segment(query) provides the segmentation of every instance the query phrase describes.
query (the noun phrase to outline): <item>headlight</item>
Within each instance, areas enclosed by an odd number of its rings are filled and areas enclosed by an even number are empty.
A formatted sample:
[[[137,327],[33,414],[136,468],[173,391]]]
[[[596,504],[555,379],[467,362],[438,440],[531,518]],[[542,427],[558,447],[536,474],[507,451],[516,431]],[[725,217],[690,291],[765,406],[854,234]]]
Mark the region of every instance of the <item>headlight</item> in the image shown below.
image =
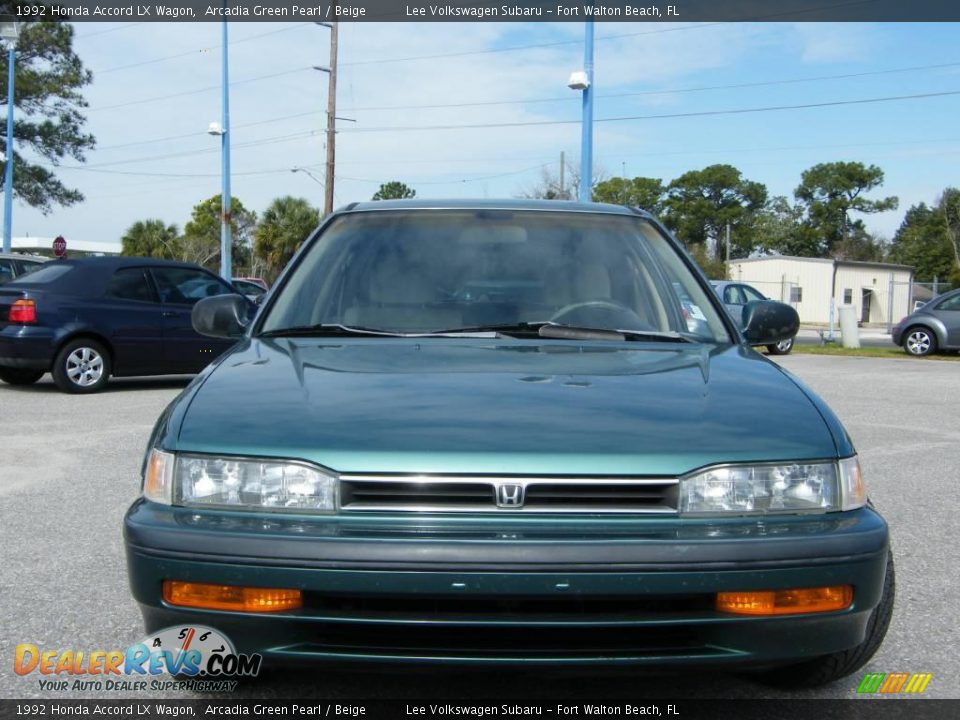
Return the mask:
[[[254,459],[192,455],[173,455],[156,449],[151,452],[144,484],[144,494],[148,499],[169,504],[199,507],[216,507],[228,509],[260,509],[280,511],[334,512],[335,506],[336,478],[315,467],[303,463],[272,459]]]
[[[705,470],[680,480],[680,511],[684,514],[765,514],[838,511],[859,508],[866,502],[866,494],[857,457],[853,456],[836,462],[824,463],[793,463],[722,466]]]

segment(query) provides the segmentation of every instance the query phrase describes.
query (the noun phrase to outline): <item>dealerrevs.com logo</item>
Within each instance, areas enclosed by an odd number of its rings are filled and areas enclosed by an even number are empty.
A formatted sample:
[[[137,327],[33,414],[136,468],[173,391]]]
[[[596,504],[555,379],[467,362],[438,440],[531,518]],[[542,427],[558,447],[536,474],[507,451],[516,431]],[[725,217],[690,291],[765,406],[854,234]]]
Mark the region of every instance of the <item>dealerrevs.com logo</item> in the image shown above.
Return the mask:
[[[932,673],[912,673],[898,672],[896,673],[869,673],[864,676],[857,689],[857,694],[923,694],[933,677]]]
[[[212,691],[232,691],[238,685],[235,678],[256,676],[260,671],[262,656],[258,654],[238,654],[229,638],[213,628],[197,625],[169,627],[147,637],[123,650],[95,651],[42,649],[35,644],[25,643],[15,646],[14,671],[19,676],[37,675],[40,689],[55,691],[152,691],[174,689]],[[160,678],[166,675],[176,679]]]

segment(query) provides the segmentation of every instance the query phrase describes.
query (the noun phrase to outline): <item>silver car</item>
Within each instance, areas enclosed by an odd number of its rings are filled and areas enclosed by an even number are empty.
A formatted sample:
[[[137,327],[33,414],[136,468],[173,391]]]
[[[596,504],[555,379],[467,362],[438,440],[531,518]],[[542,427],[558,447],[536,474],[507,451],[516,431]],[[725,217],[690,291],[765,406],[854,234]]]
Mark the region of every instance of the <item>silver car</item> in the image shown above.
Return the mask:
[[[42,266],[49,259],[29,255],[0,253],[0,284],[3,284],[15,278],[28,273]]]
[[[926,356],[938,351],[953,350],[960,350],[960,288],[933,299],[901,320],[892,330],[892,339],[895,344],[902,346],[908,354],[916,356]]]
[[[751,286],[741,282],[725,281],[711,281],[712,286],[722,301],[727,311],[742,330],[743,326],[742,318],[744,306],[748,303],[754,301],[768,300],[768,298]],[[768,353],[774,355],[784,355],[791,352],[794,342],[794,338],[790,338],[774,344],[766,345]]]

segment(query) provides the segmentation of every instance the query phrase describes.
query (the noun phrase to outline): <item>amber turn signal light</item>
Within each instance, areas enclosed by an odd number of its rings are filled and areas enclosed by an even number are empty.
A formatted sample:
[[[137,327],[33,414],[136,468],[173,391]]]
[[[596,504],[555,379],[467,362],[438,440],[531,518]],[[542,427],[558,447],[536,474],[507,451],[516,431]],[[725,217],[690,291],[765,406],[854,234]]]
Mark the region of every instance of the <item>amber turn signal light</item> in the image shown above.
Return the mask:
[[[284,611],[302,607],[302,594],[300,590],[234,586],[165,580],[163,584],[163,598],[168,604],[195,608],[259,613]]]
[[[717,594],[716,609],[721,612],[758,616],[815,613],[842,610],[850,607],[853,601],[853,587],[849,585],[768,591],[722,592]]]

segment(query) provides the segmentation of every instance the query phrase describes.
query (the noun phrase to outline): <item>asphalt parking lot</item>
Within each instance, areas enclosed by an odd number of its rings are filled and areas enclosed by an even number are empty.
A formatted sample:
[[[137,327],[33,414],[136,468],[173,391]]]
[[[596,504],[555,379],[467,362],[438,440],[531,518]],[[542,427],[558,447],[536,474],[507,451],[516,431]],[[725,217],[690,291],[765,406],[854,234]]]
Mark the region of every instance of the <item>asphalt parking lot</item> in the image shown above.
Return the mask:
[[[0,497],[3,561],[0,565],[0,698],[75,698],[83,695],[40,690],[36,674],[23,678],[12,673],[14,646],[27,641],[54,650],[107,650],[126,647],[141,637],[140,616],[128,593],[121,539],[121,517],[138,492],[139,465],[150,429],[161,409],[187,384],[184,378],[113,381],[104,394],[72,397],[57,392],[48,377],[32,388],[0,387]],[[859,450],[871,496],[891,524],[897,567],[898,594],[893,622],[884,645],[864,671],[934,673],[925,697],[960,698],[960,667],[955,598],[960,588],[955,493],[960,457],[960,365],[948,362],[791,355],[777,360],[825,398],[845,424]],[[704,672],[667,676],[625,674],[576,676],[559,681],[550,675],[527,673],[485,675],[456,673],[440,678],[431,670],[373,677],[365,671],[329,673],[313,669],[269,676],[239,689],[235,696],[255,698],[315,697],[336,698],[534,698],[590,695],[595,698],[798,697],[821,698],[853,697],[861,674],[815,691],[780,693],[735,675]],[[763,409],[772,422],[791,422],[772,405]]]

